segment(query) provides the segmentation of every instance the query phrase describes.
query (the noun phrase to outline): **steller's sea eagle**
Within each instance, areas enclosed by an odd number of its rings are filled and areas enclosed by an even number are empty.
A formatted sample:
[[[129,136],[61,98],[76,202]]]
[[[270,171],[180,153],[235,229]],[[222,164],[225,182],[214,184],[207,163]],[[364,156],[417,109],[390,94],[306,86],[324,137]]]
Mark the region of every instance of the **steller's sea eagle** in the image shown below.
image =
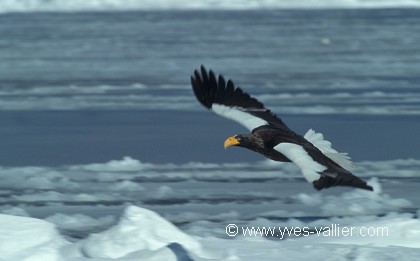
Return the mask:
[[[310,129],[304,136],[299,135],[286,126],[284,122],[269,110],[260,102],[234,85],[231,80],[226,82],[222,75],[216,76],[212,70],[208,71],[202,65],[200,70],[195,70],[191,80],[193,91],[199,102],[204,106],[219,115],[237,122],[241,124],[252,132],[248,134],[239,134],[227,138],[224,143],[225,148],[232,146],[243,147],[259,153],[272,160],[283,162],[293,162],[299,167],[305,179],[318,190],[335,186],[348,186],[373,191],[372,187],[349,171],[353,165],[346,153],[340,153],[333,149],[329,141],[324,140],[323,135]]]

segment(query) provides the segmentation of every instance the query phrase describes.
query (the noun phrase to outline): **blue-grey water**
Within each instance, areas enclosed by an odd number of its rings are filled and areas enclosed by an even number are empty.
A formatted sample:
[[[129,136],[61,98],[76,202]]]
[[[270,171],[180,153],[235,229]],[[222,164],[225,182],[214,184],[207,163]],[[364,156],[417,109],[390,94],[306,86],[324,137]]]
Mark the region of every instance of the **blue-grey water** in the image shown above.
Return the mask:
[[[54,13],[14,13],[0,14],[0,166],[65,165],[103,162],[128,156],[147,162],[159,163],[206,162],[239,162],[261,160],[259,155],[239,149],[223,150],[222,143],[227,136],[247,131],[239,125],[211,114],[195,101],[189,85],[191,72],[202,64],[232,79],[245,90],[262,101],[301,134],[312,128],[325,134],[338,150],[349,152],[355,161],[419,158],[420,104],[420,10],[401,9],[348,10],[161,11]]]

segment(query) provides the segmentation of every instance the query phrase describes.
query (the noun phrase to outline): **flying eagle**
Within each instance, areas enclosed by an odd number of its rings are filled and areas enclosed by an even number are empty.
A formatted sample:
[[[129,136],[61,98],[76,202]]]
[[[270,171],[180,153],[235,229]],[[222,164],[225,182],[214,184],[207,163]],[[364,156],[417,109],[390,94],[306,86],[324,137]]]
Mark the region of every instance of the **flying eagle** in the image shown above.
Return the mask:
[[[305,179],[318,190],[335,186],[348,186],[373,191],[373,188],[364,181],[354,175],[349,171],[354,167],[347,153],[340,153],[333,149],[329,141],[324,140],[323,135],[310,129],[303,137],[293,131],[279,118],[269,110],[265,108],[263,104],[238,87],[230,80],[226,82],[222,75],[216,76],[212,69],[208,72],[205,67],[201,65],[201,70],[195,70],[191,80],[193,91],[199,102],[204,106],[219,115],[237,122],[241,124],[252,132],[248,134],[239,134],[227,138],[224,143],[225,148],[232,146],[243,147],[259,153],[272,160],[283,162],[293,162],[299,167]]]

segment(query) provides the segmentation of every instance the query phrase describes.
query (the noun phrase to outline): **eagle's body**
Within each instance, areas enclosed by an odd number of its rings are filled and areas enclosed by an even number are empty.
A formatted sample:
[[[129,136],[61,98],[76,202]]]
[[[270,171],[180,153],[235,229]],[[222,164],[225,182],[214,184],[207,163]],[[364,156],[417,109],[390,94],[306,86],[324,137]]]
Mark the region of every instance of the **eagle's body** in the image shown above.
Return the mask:
[[[331,147],[331,143],[323,139],[323,135],[310,130],[303,136],[296,133],[287,127],[281,119],[265,108],[263,104],[242,91],[239,87],[235,87],[231,79],[227,83],[221,75],[217,78],[211,70],[208,74],[203,65],[200,71],[196,70],[191,80],[194,93],[201,104],[219,115],[238,122],[250,130],[251,134],[243,134],[230,137],[225,141],[225,147],[234,146],[243,147],[259,153],[272,160],[284,162],[293,162],[300,168],[306,180],[319,190],[333,186],[350,186],[368,190],[374,190],[370,186],[350,172],[352,164],[347,154],[338,152]]]
[[[261,154],[270,159],[275,161],[286,162],[290,162],[290,160],[281,153],[273,148],[280,143],[286,142],[292,138],[292,136],[297,136],[294,132],[290,132],[278,129],[268,126],[263,126],[255,129],[252,133],[247,135],[241,134],[241,143],[236,146],[243,147],[254,151]]]

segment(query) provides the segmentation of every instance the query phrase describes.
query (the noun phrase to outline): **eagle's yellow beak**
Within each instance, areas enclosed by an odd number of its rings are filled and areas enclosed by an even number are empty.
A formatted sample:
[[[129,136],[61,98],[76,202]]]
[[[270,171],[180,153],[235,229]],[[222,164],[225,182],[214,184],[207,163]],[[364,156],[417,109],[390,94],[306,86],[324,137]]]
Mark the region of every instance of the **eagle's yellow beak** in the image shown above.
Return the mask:
[[[227,147],[234,146],[240,144],[239,140],[236,138],[232,136],[232,137],[227,138],[224,143],[224,148],[226,149]]]

